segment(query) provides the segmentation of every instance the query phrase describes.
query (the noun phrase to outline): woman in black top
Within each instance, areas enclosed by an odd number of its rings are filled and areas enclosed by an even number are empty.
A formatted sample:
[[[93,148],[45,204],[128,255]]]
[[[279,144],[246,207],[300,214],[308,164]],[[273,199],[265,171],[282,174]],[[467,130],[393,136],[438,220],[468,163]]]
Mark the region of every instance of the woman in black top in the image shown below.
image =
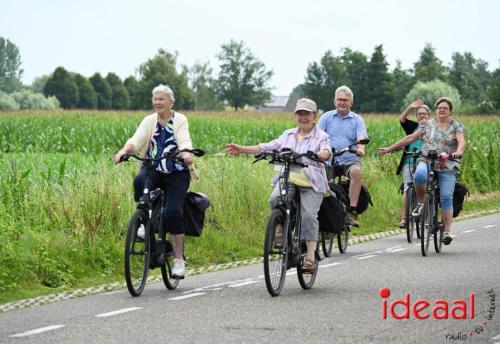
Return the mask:
[[[399,228],[405,228],[407,220],[407,214],[405,213],[406,205],[406,191],[410,182],[412,182],[412,173],[415,168],[415,159],[412,157],[405,157],[405,152],[417,152],[421,150],[422,141],[420,139],[406,146],[396,173],[398,174],[403,173],[403,184],[404,182],[402,201],[402,213],[401,220],[399,224]],[[414,131],[418,130],[419,124],[423,121],[427,121],[430,116],[430,111],[429,107],[425,105],[421,99],[417,99],[408,106],[399,117],[400,124],[404,130],[406,135],[412,134]],[[410,120],[408,119],[409,113],[416,109],[416,121]]]

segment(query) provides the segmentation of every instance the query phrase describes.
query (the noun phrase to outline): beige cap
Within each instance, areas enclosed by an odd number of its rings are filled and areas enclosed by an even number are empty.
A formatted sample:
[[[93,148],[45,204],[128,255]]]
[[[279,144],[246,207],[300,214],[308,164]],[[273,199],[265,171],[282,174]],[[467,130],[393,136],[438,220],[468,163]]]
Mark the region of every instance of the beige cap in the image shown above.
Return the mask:
[[[315,102],[310,99],[306,98],[302,98],[297,101],[297,102],[295,110],[295,113],[301,110],[304,110],[310,112],[317,112],[317,106]]]

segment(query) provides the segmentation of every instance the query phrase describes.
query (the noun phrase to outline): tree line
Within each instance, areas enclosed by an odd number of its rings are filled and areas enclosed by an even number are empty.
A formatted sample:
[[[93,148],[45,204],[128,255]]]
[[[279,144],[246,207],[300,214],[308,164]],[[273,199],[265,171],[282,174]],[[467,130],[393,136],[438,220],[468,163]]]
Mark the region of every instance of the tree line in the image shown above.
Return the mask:
[[[119,76],[111,72],[104,76],[97,72],[89,78],[59,66],[51,74],[36,78],[30,87],[22,86],[21,79],[23,72],[18,48],[10,41],[0,37],[0,109],[11,108],[51,108],[60,106],[65,109],[151,109],[151,90],[160,83],[167,84],[174,90],[176,97],[176,107],[180,109],[209,110],[221,110],[227,104],[237,110],[247,106],[260,107],[271,98],[270,80],[273,74],[251,51],[243,42],[234,40],[222,45],[217,57],[220,71],[215,76],[209,62],[197,63],[191,67],[177,64],[178,54],[159,49],[157,54],[139,66],[136,75],[127,77],[122,81]],[[488,63],[474,56],[469,52],[462,53],[458,52],[453,53],[451,63],[447,66],[437,57],[431,44],[427,43],[420,54],[419,60],[409,69],[403,69],[400,60],[391,71],[381,44],[375,47],[371,57],[350,48],[344,48],[336,55],[330,49],[317,61],[312,62],[306,67],[304,83],[296,86],[292,92],[295,96],[306,96],[315,100],[321,109],[331,109],[334,89],[342,85],[348,85],[355,93],[354,110],[365,112],[396,112],[418,97],[430,104],[439,96],[446,95],[452,98],[463,112],[493,113],[500,110],[500,66],[492,74],[488,70]]]

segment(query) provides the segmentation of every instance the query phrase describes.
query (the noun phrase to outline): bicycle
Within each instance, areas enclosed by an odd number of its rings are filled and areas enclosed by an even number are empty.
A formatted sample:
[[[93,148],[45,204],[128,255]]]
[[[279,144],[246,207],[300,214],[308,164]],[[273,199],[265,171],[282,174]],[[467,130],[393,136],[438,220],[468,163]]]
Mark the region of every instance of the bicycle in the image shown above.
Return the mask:
[[[147,171],[143,194],[129,222],[125,241],[124,262],[125,278],[128,290],[132,296],[139,296],[144,289],[147,280],[149,269],[160,267],[163,282],[167,289],[172,290],[177,288],[180,279],[172,277],[171,270],[173,259],[173,246],[166,237],[164,216],[166,205],[166,195],[163,188],[149,189],[151,173],[154,169],[154,162],[159,162],[164,159],[173,161],[179,164],[184,165],[181,156],[181,152],[189,152],[199,157],[204,155],[204,151],[200,149],[184,149],[175,153],[166,153],[159,159],[143,158],[133,154],[123,155],[119,162],[128,161],[131,157],[142,162]],[[158,228],[153,228],[152,216],[155,203],[160,201],[160,212]],[[140,237],[137,232],[142,225],[144,229],[144,236]]]
[[[430,237],[433,236],[434,246],[436,253],[441,253],[443,243],[442,241],[444,232],[441,224],[438,220],[439,196],[439,185],[435,165],[437,160],[439,159],[444,162],[448,157],[441,157],[434,151],[432,150],[428,152],[427,157],[428,175],[427,188],[420,220],[421,226],[421,252],[423,256],[427,256],[430,242]]]
[[[332,147],[332,162],[331,166],[328,170],[329,174],[328,178],[330,183],[330,187],[343,202],[347,209],[349,200],[348,194],[344,190],[342,186],[343,166],[335,162],[336,158],[347,152],[356,153],[356,151],[353,147],[360,144],[365,145],[369,143],[370,139],[362,139],[353,144],[338,151],[335,151]],[[347,250],[349,235],[352,226],[346,223],[345,223],[337,234],[338,249],[340,253],[345,253]],[[322,235],[322,246],[328,248],[333,246],[334,235],[331,235],[330,238],[326,237],[324,241]],[[325,256],[329,257],[324,251]],[[338,181],[334,181],[336,177]]]
[[[407,240],[410,244],[413,240],[414,232],[417,236],[417,240],[421,238],[419,222],[419,218],[412,215],[412,212],[415,208],[417,204],[417,199],[414,187],[413,180],[408,185],[405,196],[406,200],[405,202],[406,206],[404,211],[406,216],[406,223],[405,227],[407,236]],[[414,163],[411,165],[410,176],[414,173],[416,166],[416,158],[422,154],[415,151],[413,152],[404,152],[404,158],[408,157],[412,157],[414,159]]]
[[[290,167],[294,165],[303,167],[307,166],[298,160],[303,157],[323,163],[318,158],[316,154],[309,152],[302,154],[297,154],[288,149],[284,149],[280,152],[265,152],[255,155],[254,163],[263,160],[269,160],[269,163],[283,165],[278,181],[280,193],[277,206],[273,208],[267,224],[264,245],[264,273],[267,290],[273,296],[278,296],[283,288],[287,270],[296,266],[299,283],[304,290],[312,288],[316,278],[320,259],[318,249],[315,251],[316,263],[315,269],[311,272],[303,270],[303,263],[306,256],[307,248],[301,236],[300,192],[296,190],[294,199],[288,200]]]

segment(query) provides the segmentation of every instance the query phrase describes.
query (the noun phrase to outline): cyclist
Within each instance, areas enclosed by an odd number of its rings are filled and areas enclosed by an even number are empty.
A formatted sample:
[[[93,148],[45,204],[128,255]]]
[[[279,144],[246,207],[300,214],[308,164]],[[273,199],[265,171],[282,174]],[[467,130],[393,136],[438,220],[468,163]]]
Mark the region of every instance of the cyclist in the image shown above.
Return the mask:
[[[380,155],[384,155],[398,150],[420,138],[423,140],[422,153],[424,157],[420,157],[414,176],[415,191],[417,195],[418,203],[411,216],[420,216],[423,206],[424,199],[426,191],[426,186],[428,174],[427,166],[425,157],[429,151],[434,150],[443,157],[444,164],[440,164],[437,168],[440,194],[440,203],[442,212],[443,238],[443,243],[448,246],[453,239],[450,234],[453,215],[453,194],[457,177],[460,170],[460,158],[464,151],[465,145],[464,128],[462,124],[452,118],[453,103],[449,98],[443,97],[437,100],[435,104],[436,112],[436,118],[426,122],[421,122],[417,131],[409,135],[388,147],[379,148]]]
[[[400,123],[407,136],[418,130],[420,122],[429,120],[431,110],[426,106],[421,99],[417,99],[409,105],[402,113],[399,118]],[[408,188],[408,184],[412,181],[412,173],[414,169],[414,158],[409,156],[405,158],[405,154],[403,153],[396,172],[399,175],[402,171],[403,181],[402,212],[401,220],[399,224],[399,228],[406,228],[407,214],[405,213],[406,205],[406,192]],[[421,150],[422,140],[418,139],[404,148],[404,152],[419,152]],[[412,110],[416,110],[416,121],[410,120],[407,118]]]
[[[305,167],[293,166],[290,175],[290,181],[289,200],[293,199],[296,189],[300,191],[301,203],[301,225],[303,238],[306,240],[307,254],[303,267],[303,271],[313,271],[317,263],[315,257],[319,226],[317,215],[325,193],[329,190],[327,177],[324,165],[304,157],[303,162],[309,166]],[[294,152],[301,154],[310,151],[316,153],[319,159],[323,161],[330,159],[331,152],[328,140],[328,135],[320,129],[315,123],[317,115],[317,107],[315,102],[306,98],[298,99],[294,113],[298,127],[286,130],[280,137],[268,143],[250,146],[246,146],[230,143],[225,146],[228,152],[234,156],[241,153],[256,154],[263,152],[279,151],[285,148],[289,148]],[[279,187],[276,176],[273,180],[274,188],[269,200],[271,207],[276,206],[279,194]],[[276,238],[277,243],[281,238]]]
[[[175,101],[174,93],[169,86],[160,84],[152,90],[152,102],[155,113],[146,116],[142,121],[132,137],[126,142],[124,146],[114,157],[114,162],[119,162],[123,155],[132,153],[157,159],[165,152],[173,153],[183,149],[193,149],[186,116],[173,110],[172,107]],[[183,278],[185,274],[185,262],[183,256],[183,246],[185,229],[182,214],[182,209],[190,183],[191,178],[197,178],[191,153],[183,152],[182,158],[186,167],[169,160],[164,160],[157,162],[150,180],[150,189],[161,187],[166,189],[167,204],[165,213],[166,219],[166,231],[171,233],[174,258],[172,269],[172,277]],[[143,166],[134,180],[134,201],[139,202],[143,191],[146,175],[146,170]],[[144,236],[143,227],[138,230],[138,237]]]
[[[345,86],[341,86],[335,90],[334,104],[337,109],[324,113],[321,117],[318,123],[318,127],[328,133],[331,147],[337,150],[356,144],[357,141],[368,138],[365,124],[363,118],[350,110],[353,104],[353,93],[349,87]],[[358,215],[357,208],[361,186],[361,159],[365,154],[365,149],[364,145],[357,145],[356,150],[356,154],[348,152],[337,158],[336,162],[343,167],[343,174],[349,177],[350,181],[349,192],[350,209],[346,217],[346,223],[358,227],[359,223],[357,220]]]

